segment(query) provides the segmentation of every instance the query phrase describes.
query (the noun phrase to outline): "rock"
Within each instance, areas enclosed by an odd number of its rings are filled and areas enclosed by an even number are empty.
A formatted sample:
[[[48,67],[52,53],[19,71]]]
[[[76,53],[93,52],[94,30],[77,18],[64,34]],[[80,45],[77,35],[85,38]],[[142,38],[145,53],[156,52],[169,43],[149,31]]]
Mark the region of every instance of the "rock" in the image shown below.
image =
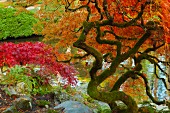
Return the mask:
[[[55,98],[56,96],[55,101],[57,101],[61,103],[67,101],[67,100],[71,100],[71,96],[66,92],[59,91],[55,92]]]
[[[77,101],[66,101],[62,103],[55,107],[53,108],[55,109],[59,109],[63,108],[63,112],[66,113],[93,113],[91,109],[87,106]]]
[[[83,99],[82,95],[78,94],[75,94],[73,97],[74,102],[75,101],[78,101],[83,102],[84,101],[84,97]]]
[[[24,82],[20,82],[19,84],[18,82],[15,88],[18,94],[23,94],[27,92],[27,86]]]
[[[88,82],[84,82],[78,81],[77,87],[76,88],[75,86],[76,90],[81,91],[81,92],[86,94],[87,92]]]
[[[38,6],[32,6],[25,8],[30,11],[33,10],[38,10],[36,11],[40,10],[41,7],[40,6],[36,7]]]
[[[25,110],[23,111],[27,110],[31,110],[32,108],[32,99],[31,98],[27,96],[22,96],[24,97],[17,98],[13,103],[13,104],[16,108],[16,109],[20,110],[19,109]]]
[[[164,111],[169,110],[168,106],[162,105],[157,105],[156,108],[158,111],[162,111],[160,110]]]
[[[8,108],[4,111],[1,113],[18,113],[16,107],[12,106]]]
[[[16,86],[7,86],[7,85],[2,88],[2,90],[6,91],[7,94],[11,96],[15,96],[19,97],[19,96],[27,94],[29,92],[27,86],[24,82],[19,82],[21,83],[17,83]]]
[[[28,10],[34,10],[36,8],[34,6],[30,6],[30,7],[25,8]]]
[[[18,95],[18,94],[14,87],[12,86],[7,86],[9,87],[6,86],[2,89],[5,90],[5,88],[7,92],[5,92],[9,95]]]

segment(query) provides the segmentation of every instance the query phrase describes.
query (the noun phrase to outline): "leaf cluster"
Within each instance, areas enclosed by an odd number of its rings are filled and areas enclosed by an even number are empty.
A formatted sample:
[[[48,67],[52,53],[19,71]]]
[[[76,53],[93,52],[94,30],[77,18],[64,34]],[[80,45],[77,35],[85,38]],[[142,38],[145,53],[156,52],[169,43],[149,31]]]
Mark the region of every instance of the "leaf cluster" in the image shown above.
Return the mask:
[[[21,12],[16,9],[12,8],[0,8],[0,40],[6,39],[10,37],[14,37],[14,38],[26,36],[30,36],[34,33],[33,32],[32,28],[34,24],[38,22],[38,19],[35,18],[32,13],[25,11],[23,11]]]

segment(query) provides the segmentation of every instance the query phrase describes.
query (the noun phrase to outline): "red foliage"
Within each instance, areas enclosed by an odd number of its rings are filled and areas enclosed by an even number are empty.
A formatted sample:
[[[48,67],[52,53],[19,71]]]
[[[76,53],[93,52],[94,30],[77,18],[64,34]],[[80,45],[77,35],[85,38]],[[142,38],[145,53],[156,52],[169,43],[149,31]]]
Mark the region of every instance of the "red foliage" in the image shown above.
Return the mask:
[[[76,79],[74,75],[78,74],[77,73],[77,71],[71,66],[64,64],[56,62],[56,58],[54,54],[53,53],[53,48],[43,43],[39,42],[34,43],[30,42],[26,42],[15,44],[10,42],[8,43],[1,43],[0,46],[0,67],[6,65],[10,67],[14,66],[15,65],[20,65],[33,64],[41,66],[41,71],[40,69],[39,74],[44,76],[44,75],[48,76],[47,75],[53,74],[55,75],[60,74],[67,83],[66,84],[76,85]]]

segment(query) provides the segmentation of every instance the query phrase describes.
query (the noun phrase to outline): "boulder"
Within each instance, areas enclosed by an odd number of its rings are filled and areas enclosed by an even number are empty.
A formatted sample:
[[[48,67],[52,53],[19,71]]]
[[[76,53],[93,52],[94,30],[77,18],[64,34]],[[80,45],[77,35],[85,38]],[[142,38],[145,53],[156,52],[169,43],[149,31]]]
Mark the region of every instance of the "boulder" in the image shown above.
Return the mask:
[[[64,113],[93,113],[91,109],[87,106],[77,101],[66,101],[62,103],[55,107],[53,108],[57,110],[57,109],[61,109],[62,108]]]
[[[16,108],[17,110],[22,109],[23,111],[27,110],[31,110],[32,108],[32,99],[31,98],[27,96],[22,96],[24,97],[17,98],[13,103],[13,104]]]
[[[1,113],[18,113],[17,109],[13,106],[12,106],[8,108]]]

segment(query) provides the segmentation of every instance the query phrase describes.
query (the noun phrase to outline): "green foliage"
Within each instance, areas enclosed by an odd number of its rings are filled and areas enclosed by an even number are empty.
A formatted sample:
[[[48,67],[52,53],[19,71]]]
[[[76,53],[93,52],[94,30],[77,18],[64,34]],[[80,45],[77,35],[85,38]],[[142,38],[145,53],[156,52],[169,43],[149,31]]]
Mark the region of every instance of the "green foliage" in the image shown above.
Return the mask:
[[[111,109],[107,106],[99,106],[98,109],[98,113],[111,113]]]
[[[11,37],[17,38],[18,37],[26,36],[30,36],[34,33],[33,32],[32,28],[34,24],[38,22],[38,19],[35,18],[32,13],[24,11],[21,12],[16,9],[12,8],[0,8],[0,40],[5,39]]]
[[[170,110],[166,111],[160,111],[157,113],[170,113]]]
[[[36,104],[40,107],[45,107],[45,105],[50,105],[51,103],[51,102],[44,100],[36,100]]]
[[[5,6],[4,5],[4,4],[0,3],[0,8]]]
[[[49,84],[43,84],[44,80],[42,77],[35,73],[33,69],[24,67],[17,65],[11,68],[10,69],[8,73],[7,71],[7,74],[2,77],[4,78],[0,81],[1,83],[2,84],[10,86],[17,86],[17,84],[22,83],[24,84],[23,87],[16,89],[20,92],[18,93],[30,94],[28,95],[35,94],[41,94],[41,95],[49,93],[54,91],[56,89]],[[9,93],[8,88],[6,88],[5,90],[10,96],[10,91]]]
[[[157,113],[155,109],[150,106],[146,106],[139,108],[139,113]]]
[[[13,2],[12,5],[14,7],[28,7],[30,5],[28,3],[24,2]]]
[[[0,9],[1,7],[4,8],[10,6],[12,4],[9,2],[0,2]]]
[[[90,96],[86,94],[82,94],[82,97],[85,99],[83,100],[89,103],[94,103],[94,99],[90,97]]]
[[[47,113],[61,113],[56,110],[52,109],[48,109]]]
[[[145,101],[141,104],[143,105],[139,108],[138,112],[139,110],[139,113],[157,113],[156,110],[155,106],[151,105],[151,103],[149,101]]]

